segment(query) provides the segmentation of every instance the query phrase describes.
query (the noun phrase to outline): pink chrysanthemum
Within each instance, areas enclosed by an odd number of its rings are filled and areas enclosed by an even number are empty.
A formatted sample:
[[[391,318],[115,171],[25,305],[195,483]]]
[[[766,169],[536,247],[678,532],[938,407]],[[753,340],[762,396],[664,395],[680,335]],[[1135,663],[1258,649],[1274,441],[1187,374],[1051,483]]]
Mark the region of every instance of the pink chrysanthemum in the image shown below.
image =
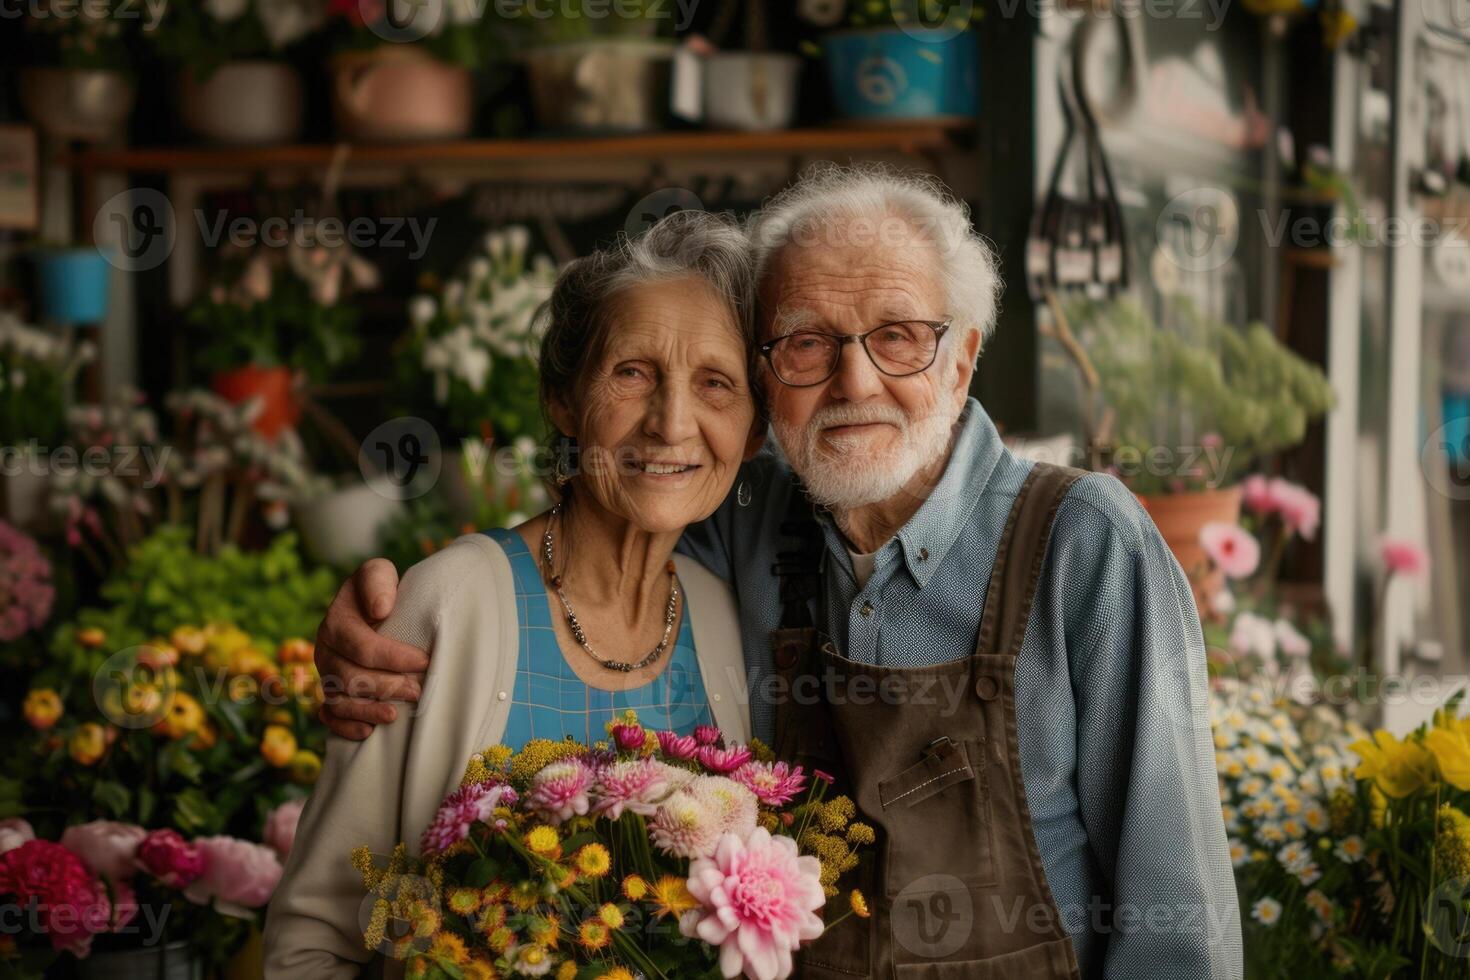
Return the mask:
[[[751,980],[779,980],[793,973],[793,954],[800,946],[821,936],[824,926],[820,911],[825,903],[820,877],[820,863],[815,857],[798,855],[796,843],[790,837],[771,835],[761,827],[743,842],[733,835],[722,836],[712,856],[692,860],[686,888],[703,908],[684,914],[680,921],[681,932],[719,948],[721,973],[729,979],[743,974]]]
[[[712,745],[706,744],[700,747],[696,756],[702,766],[713,773],[724,774],[732,772],[751,760],[752,756],[751,750],[745,746],[733,746],[722,749]]]
[[[611,820],[619,820],[625,810],[645,816],[653,815],[659,802],[669,794],[673,788],[667,774],[669,767],[650,758],[617,761],[599,770],[594,795],[596,800],[591,812],[604,814]]]
[[[1227,577],[1237,579],[1251,575],[1260,563],[1260,543],[1250,534],[1237,524],[1226,522],[1208,522],[1199,531],[1199,542],[1212,563]]]
[[[472,783],[451,793],[441,805],[434,819],[421,837],[420,848],[424,856],[440,853],[466,838],[473,822],[490,822],[495,807],[515,805],[517,795],[514,789],[505,784],[483,783]]]
[[[756,796],[750,789],[729,778],[721,776],[700,776],[689,784],[686,791],[701,803],[714,819],[717,831],[721,834],[732,833],[744,840],[756,828],[758,809]]]
[[[587,763],[577,757],[549,764],[533,777],[527,800],[531,807],[551,822],[562,823],[576,816],[587,815],[591,806],[590,792],[596,780],[596,773]]]
[[[613,726],[611,732],[614,742],[619,749],[625,751],[634,751],[642,749],[646,740],[645,732],[641,725],[635,724],[618,724]]]
[[[699,742],[691,735],[680,735],[672,731],[664,730],[657,733],[661,751],[668,757],[681,760],[693,759],[699,748]]]
[[[664,853],[686,858],[694,858],[711,853],[721,837],[720,817],[711,812],[705,802],[686,789],[674,793],[658,806],[649,824],[650,837],[656,847]]]
[[[694,736],[695,740],[701,745],[710,746],[718,744],[723,737],[722,731],[717,726],[703,725],[695,727]]]
[[[766,763],[752,760],[733,772],[730,777],[753,792],[761,804],[773,807],[784,806],[806,787],[806,774],[800,766],[793,767],[784,762]]]

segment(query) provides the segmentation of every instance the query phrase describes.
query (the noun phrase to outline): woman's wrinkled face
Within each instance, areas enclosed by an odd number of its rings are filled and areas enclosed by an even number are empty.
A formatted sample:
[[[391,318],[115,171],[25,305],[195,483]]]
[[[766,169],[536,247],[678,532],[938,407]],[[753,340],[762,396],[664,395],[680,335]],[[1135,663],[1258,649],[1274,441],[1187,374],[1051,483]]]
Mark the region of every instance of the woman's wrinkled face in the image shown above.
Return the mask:
[[[742,461],[754,454],[761,440],[747,374],[747,353],[738,326],[718,294],[701,279],[685,278],[627,288],[615,298],[606,344],[587,371],[583,385],[551,410],[558,428],[576,439],[580,452],[574,492],[593,496],[602,508],[651,533],[677,531],[712,514],[727,495]]]

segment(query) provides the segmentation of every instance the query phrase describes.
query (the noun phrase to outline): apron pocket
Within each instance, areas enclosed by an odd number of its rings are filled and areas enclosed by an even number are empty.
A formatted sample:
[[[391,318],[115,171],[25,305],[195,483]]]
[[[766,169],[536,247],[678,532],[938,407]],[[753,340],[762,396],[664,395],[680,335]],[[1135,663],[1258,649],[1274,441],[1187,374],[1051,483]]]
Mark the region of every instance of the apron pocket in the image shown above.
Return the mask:
[[[993,855],[991,807],[985,760],[984,738],[951,744],[946,752],[934,753],[877,786],[883,811],[885,864],[884,891],[889,900],[906,891],[913,896],[971,886],[989,886],[997,882]],[[911,808],[923,802],[922,813],[911,815]]]
[[[894,968],[896,980],[1066,980],[1080,977],[1070,939],[1065,937],[1014,952],[977,960],[943,962],[897,963]]]
[[[965,754],[957,746],[946,752],[927,755],[919,762],[891,778],[878,782],[879,798],[884,811],[896,806],[911,807],[954,785],[975,779],[975,771]],[[976,757],[983,763],[983,754]]]

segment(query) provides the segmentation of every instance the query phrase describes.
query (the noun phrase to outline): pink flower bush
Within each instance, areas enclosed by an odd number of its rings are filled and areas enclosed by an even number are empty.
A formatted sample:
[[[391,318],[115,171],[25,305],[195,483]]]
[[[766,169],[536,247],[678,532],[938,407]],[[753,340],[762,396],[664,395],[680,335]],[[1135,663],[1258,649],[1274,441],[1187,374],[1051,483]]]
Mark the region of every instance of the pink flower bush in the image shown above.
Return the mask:
[[[19,846],[27,841],[35,839],[35,834],[30,824],[22,818],[8,818],[0,821],[0,853],[6,852]]]
[[[513,806],[518,798],[515,790],[508,785],[491,783],[471,783],[450,794],[441,805],[434,819],[421,837],[420,846],[421,852],[426,855],[441,853],[466,837],[472,824],[478,821],[489,822],[497,806]]]
[[[58,843],[32,839],[0,855],[0,894],[14,896],[17,904],[23,906],[37,901],[42,931],[47,935],[54,949],[66,950],[83,959],[89,954],[94,935],[108,931],[113,923],[112,905],[103,883],[78,856]]]
[[[762,805],[774,807],[784,806],[806,787],[806,775],[800,766],[793,767],[784,762],[766,763],[751,760],[731,774],[731,778],[752,791]]]
[[[680,921],[681,932],[718,948],[721,973],[726,979],[743,975],[753,980],[779,980],[793,973],[793,954],[803,942],[814,941],[825,929],[820,912],[825,903],[817,858],[798,855],[795,840],[758,828],[744,842],[732,834],[722,836],[712,856],[692,860],[686,889],[703,908],[685,914]]]
[[[99,820],[66,828],[60,839],[60,844],[78,856],[95,872],[103,876],[113,885],[131,879],[137,869],[136,857],[139,846],[148,832],[138,825]]]
[[[1384,538],[1380,543],[1380,557],[1386,571],[1391,575],[1404,575],[1417,578],[1423,576],[1428,571],[1428,559],[1424,550],[1410,541],[1392,538]]]
[[[593,813],[605,814],[611,820],[619,820],[625,810],[649,817],[655,812],[658,802],[665,798],[673,788],[669,776],[670,767],[651,758],[633,760],[618,760],[601,769],[597,775],[596,793],[597,801],[592,808]]]
[[[290,851],[305,802],[305,798],[296,798],[285,802],[271,811],[268,815],[264,826],[263,841],[274,850],[284,862]]]
[[[701,765],[713,772],[723,774],[732,772],[751,760],[753,752],[746,746],[736,746],[719,748],[711,744],[702,744],[697,753],[697,758]]]
[[[1209,522],[1201,528],[1199,535],[1200,544],[1213,564],[1229,578],[1245,578],[1255,572],[1260,563],[1260,549],[1258,540],[1237,524],[1224,522]]]
[[[158,829],[148,833],[139,846],[137,858],[140,868],[167,886],[183,889],[189,886],[204,873],[204,854],[198,846],[185,840],[182,836],[172,829]]]
[[[591,806],[590,793],[596,778],[594,771],[581,759],[573,758],[549,764],[533,777],[527,799],[533,808],[541,812],[550,822],[563,823],[575,816],[587,815]]]
[[[226,836],[199,838],[196,842],[204,857],[204,873],[184,890],[184,895],[190,901],[200,905],[212,904],[221,912],[249,918],[249,909],[260,908],[268,902],[282,874],[282,866],[270,847]]]
[[[665,730],[657,733],[661,751],[671,758],[683,760],[693,759],[698,751],[699,743],[693,736],[685,735],[679,735],[672,731]]]
[[[34,540],[4,521],[0,521],[0,642],[13,642],[28,632],[40,628],[49,619],[55,599],[55,589],[52,583],[52,568]]]

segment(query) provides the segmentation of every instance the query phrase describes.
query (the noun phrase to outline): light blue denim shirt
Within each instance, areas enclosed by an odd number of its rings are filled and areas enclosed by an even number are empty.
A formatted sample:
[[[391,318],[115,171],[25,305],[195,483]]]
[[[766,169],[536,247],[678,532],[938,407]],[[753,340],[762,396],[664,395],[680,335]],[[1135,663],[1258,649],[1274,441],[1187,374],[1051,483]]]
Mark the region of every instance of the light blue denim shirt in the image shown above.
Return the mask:
[[[1064,925],[1073,939],[1083,977],[1125,980],[1219,980],[1243,975],[1239,908],[1221,813],[1208,712],[1204,642],[1188,582],[1150,519],[1129,491],[1111,475],[1089,474],[1075,484],[1061,506],[1016,670],[1016,707],[1022,776],[1042,863]],[[989,576],[1008,511],[1031,465],[1006,449],[982,406],[971,398],[964,411],[952,456],[937,488],[901,530],[879,550],[867,587],[859,589],[843,539],[824,517],[827,631],[852,660],[898,667],[933,665],[973,654]],[[754,732],[768,742],[773,735],[772,668],[768,634],[780,621],[779,584],[772,570],[794,481],[788,465],[768,451],[741,470],[753,492],[745,508],[732,496],[713,517],[688,531],[679,548],[734,584],[739,600]]]

